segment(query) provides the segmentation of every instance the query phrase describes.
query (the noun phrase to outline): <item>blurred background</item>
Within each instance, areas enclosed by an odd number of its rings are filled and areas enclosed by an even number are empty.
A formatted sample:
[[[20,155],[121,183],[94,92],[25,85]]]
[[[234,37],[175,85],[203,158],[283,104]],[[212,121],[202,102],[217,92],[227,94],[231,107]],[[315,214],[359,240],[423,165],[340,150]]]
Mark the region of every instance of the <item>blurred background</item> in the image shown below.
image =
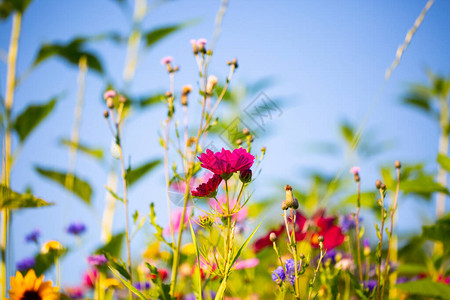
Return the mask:
[[[363,191],[373,191],[375,179],[382,178],[381,167],[387,166],[392,170],[396,159],[407,165],[425,164],[421,171],[436,174],[438,166],[436,161],[440,131],[439,124],[424,105],[406,105],[405,101],[416,83],[429,85],[429,71],[447,78],[450,74],[450,1],[435,1],[389,80],[385,82],[385,72],[394,60],[397,49],[427,1],[326,2],[308,1],[230,1],[218,26],[216,18],[222,4],[218,1],[147,1],[147,12],[139,26],[145,34],[167,25],[176,28],[157,43],[142,41],[133,80],[124,80],[128,37],[133,28],[134,1],[47,0],[32,2],[24,13],[19,46],[17,72],[20,82],[17,87],[12,114],[16,117],[31,104],[43,104],[56,97],[56,104],[52,112],[23,143],[15,139],[12,147],[21,151],[12,170],[11,185],[13,190],[23,192],[30,188],[35,195],[57,205],[33,210],[20,210],[13,214],[10,264],[32,255],[37,247],[25,243],[25,235],[36,228],[41,229],[42,241],[57,239],[72,249],[62,262],[63,283],[76,284],[86,267],[85,257],[101,244],[100,233],[108,173],[118,168],[118,161],[111,156],[112,138],[103,116],[105,104],[102,96],[108,85],[125,92],[135,103],[125,125],[123,142],[126,160],[137,166],[164,156],[158,140],[167,109],[155,101],[144,101],[169,89],[169,80],[166,69],[160,62],[163,56],[172,56],[180,69],[175,78],[176,91],[186,84],[198,87],[197,66],[192,54],[191,39],[207,38],[209,47],[218,33],[209,73],[217,76],[222,86],[228,73],[227,61],[236,57],[240,65],[231,83],[229,100],[217,110],[225,130],[237,115],[243,124],[255,133],[254,152],[265,146],[267,150],[260,175],[252,188],[256,190],[251,201],[277,206],[284,195],[282,187],[289,183],[301,194],[305,213],[313,213],[312,205],[306,202],[315,190],[316,204],[342,213],[355,208],[339,204],[353,192],[352,177],[348,170],[353,166],[359,166]],[[79,37],[78,50],[95,56],[97,64],[88,65],[79,135],[80,143],[99,150],[93,155],[77,154],[75,174],[92,187],[92,195],[83,201],[37,171],[37,168],[62,171],[69,169],[69,150],[60,141],[71,137],[77,100],[79,68],[77,59],[70,61],[72,53],[59,51]],[[142,216],[148,213],[150,202],[155,202],[158,222],[167,226],[168,219],[162,163],[130,188],[130,212],[138,210]],[[436,219],[435,198],[420,192],[400,197],[398,233],[405,236],[420,233],[422,225],[431,223]],[[0,24],[0,89],[4,98],[7,53],[12,25],[11,18],[4,18]],[[137,256],[151,238],[151,227],[146,224],[133,241],[132,250]],[[66,233],[67,226],[74,221],[86,223],[87,231],[81,242]],[[265,101],[272,104],[272,109],[251,118],[246,108]],[[113,232],[121,232],[123,221],[122,206],[118,206],[114,218]],[[372,214],[368,208],[363,215],[363,222],[369,235],[373,235]],[[207,136],[216,148],[227,146],[219,134]],[[264,226],[279,222],[276,211],[265,217]],[[354,151],[350,145],[358,130],[362,133],[360,142]],[[37,55],[44,45],[60,45],[46,54]],[[336,182],[347,185],[346,194],[334,189]],[[192,100],[192,116],[199,115],[197,101]]]

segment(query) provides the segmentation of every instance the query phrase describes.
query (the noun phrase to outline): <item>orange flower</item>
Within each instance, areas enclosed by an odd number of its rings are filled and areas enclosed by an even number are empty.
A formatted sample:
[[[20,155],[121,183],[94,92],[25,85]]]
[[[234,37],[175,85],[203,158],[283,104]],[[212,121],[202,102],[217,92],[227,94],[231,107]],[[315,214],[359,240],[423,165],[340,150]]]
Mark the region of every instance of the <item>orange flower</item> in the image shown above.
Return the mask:
[[[33,299],[48,300],[59,300],[60,296],[58,292],[58,287],[53,287],[51,281],[43,281],[45,276],[36,277],[35,271],[31,268],[24,277],[19,271],[16,272],[16,276],[10,278],[10,282],[11,288],[9,292],[10,300],[29,300]]]

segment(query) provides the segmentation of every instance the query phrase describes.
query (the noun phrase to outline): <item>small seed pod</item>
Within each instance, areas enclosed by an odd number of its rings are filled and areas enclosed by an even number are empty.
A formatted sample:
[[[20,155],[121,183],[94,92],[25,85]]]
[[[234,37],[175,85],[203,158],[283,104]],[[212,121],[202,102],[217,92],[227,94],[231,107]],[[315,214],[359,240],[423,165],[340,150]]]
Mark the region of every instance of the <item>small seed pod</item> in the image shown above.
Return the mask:
[[[323,236],[319,236],[318,239],[319,242],[323,242],[324,241],[324,237]]]
[[[295,204],[295,199],[294,199],[292,191],[292,187],[290,185],[286,185],[285,188],[286,193],[286,197],[285,201],[288,208],[294,208]],[[298,202],[297,205],[298,207]]]
[[[401,163],[398,159],[396,162],[395,160],[395,168],[400,169],[401,167]]]
[[[252,173],[251,169],[247,169],[247,170],[240,171],[239,175],[239,179],[240,179],[242,183],[247,183],[251,181],[252,177]]]
[[[377,189],[380,189],[382,184],[381,180],[377,180],[375,183]]]
[[[242,131],[243,134],[245,135],[249,135],[250,133],[249,129],[248,128],[244,128]]]
[[[107,110],[105,110],[103,114],[104,118],[106,118],[106,120],[109,116],[109,111]]]
[[[119,102],[124,103],[127,101],[126,97],[122,95],[119,95]]]
[[[302,252],[299,256],[300,259],[304,259],[305,257],[305,256]]]
[[[216,76],[212,75],[211,75],[208,77],[206,89],[206,93],[210,95],[213,94],[213,91],[218,81],[218,78]]]
[[[380,187],[383,191],[386,190],[386,186],[383,182],[380,186]]]
[[[360,177],[358,173],[356,173],[355,175],[354,173],[354,178],[355,182],[360,182]]]
[[[235,143],[236,143],[237,146],[240,146],[242,143],[242,139],[237,139]]]
[[[287,204],[285,200],[283,200],[281,206],[282,210],[287,210],[289,207],[288,208]]]
[[[295,197],[294,199],[294,204],[292,208],[293,209],[295,210],[298,209],[299,205],[299,203],[297,199]]]
[[[272,242],[276,242],[277,238],[276,234],[273,232],[271,232],[269,236],[270,241]]]
[[[266,147],[262,147],[261,150],[262,154],[265,154],[266,150]]]

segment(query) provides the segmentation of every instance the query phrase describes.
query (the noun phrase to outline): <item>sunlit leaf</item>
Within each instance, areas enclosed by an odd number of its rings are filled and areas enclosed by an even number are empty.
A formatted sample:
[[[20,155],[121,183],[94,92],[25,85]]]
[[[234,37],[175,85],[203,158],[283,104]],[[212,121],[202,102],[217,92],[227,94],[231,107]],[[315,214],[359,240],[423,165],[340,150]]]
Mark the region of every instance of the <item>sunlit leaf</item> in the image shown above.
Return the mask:
[[[448,214],[440,219],[433,225],[426,226],[422,226],[422,236],[427,239],[435,241],[439,241],[444,243],[450,245],[450,214]]]
[[[113,268],[122,276],[128,280],[130,280],[131,277],[127,269],[127,267],[124,261],[120,258],[119,257],[117,261],[113,256],[106,252],[104,254],[108,261],[108,265]]]
[[[174,33],[186,27],[191,24],[193,23],[191,22],[184,22],[186,23],[182,23],[173,25],[164,26],[156,28],[144,33],[143,36],[146,42],[146,47],[150,47],[154,45],[160,41],[173,33]]]
[[[156,160],[152,160],[143,164],[136,168],[132,169],[131,170],[127,172],[126,177],[128,186],[131,186],[142,178],[149,172],[159,165],[161,162],[161,160],[157,159]]]
[[[191,221],[189,219],[189,222],[191,233],[192,238],[195,249],[196,258],[197,266],[196,270],[194,272],[193,283],[194,281],[194,294],[196,295],[196,299],[202,300],[202,284],[200,266],[200,262],[199,249],[194,231],[192,227]]]
[[[13,11],[17,11],[23,13],[31,2],[31,0],[2,0],[0,3],[0,19],[6,19]]]
[[[173,243],[170,243],[166,241],[163,235],[163,228],[156,223],[156,216],[155,209],[153,201],[150,205],[150,222],[155,229],[156,231],[154,234],[157,240],[162,242],[169,246],[170,248],[174,249],[174,247]]]
[[[53,203],[49,203],[42,199],[36,197],[29,193],[21,194],[13,191],[5,186],[0,184],[0,208],[16,209],[42,207],[46,206],[53,205]]]
[[[43,274],[47,271],[52,267],[54,266],[56,259],[60,259],[67,254],[68,250],[69,249],[63,248],[65,249],[57,250],[51,250],[47,253],[40,253],[35,256],[35,265],[33,268],[35,271],[37,276],[39,276]]]
[[[398,284],[395,287],[402,290],[410,295],[426,297],[438,297],[442,299],[448,299],[450,292],[450,286],[442,283],[436,282],[429,279],[425,279],[423,280],[419,280]]]
[[[422,196],[426,198],[430,198],[433,193],[438,192],[444,193],[448,195],[449,193],[448,189],[444,187],[440,184],[436,182],[431,176],[422,176],[422,177],[414,179],[403,181],[401,182],[400,189],[406,194],[410,193],[415,194]]]
[[[28,136],[39,124],[42,121],[50,114],[54,107],[56,103],[56,96],[48,102],[44,104],[36,105],[30,105],[14,120],[13,127],[19,137],[22,144]]]
[[[101,254],[107,253],[113,257],[119,257],[121,252],[123,241],[125,234],[124,232],[120,232],[120,233],[113,235],[109,241],[104,245],[98,248],[94,253]]]
[[[437,162],[439,163],[442,168],[448,172],[450,172],[450,158],[442,154],[438,154],[437,158]]]
[[[92,189],[89,183],[81,179],[74,175],[69,175],[65,172],[47,169],[40,167],[36,167],[36,171],[43,176],[57,183],[61,186],[65,188],[77,196],[87,204],[91,204]],[[73,179],[73,183],[71,187],[65,186],[69,179]],[[72,178],[67,178],[69,176]]]
[[[119,272],[112,267],[110,266],[108,266],[109,268],[118,279],[132,292],[142,300],[147,300],[147,297],[143,294],[131,284],[126,280],[123,279]]]
[[[78,151],[79,151],[96,159],[101,160],[103,157],[103,150],[98,148],[93,148],[80,143],[76,144],[67,139],[64,138],[60,140],[61,145],[67,146],[69,148],[73,147]]]
[[[173,298],[170,295],[170,285],[166,284],[163,283],[159,275],[157,268],[153,266],[146,262],[146,265],[152,275],[151,279],[153,283],[156,287],[158,291],[158,299],[169,300]]]

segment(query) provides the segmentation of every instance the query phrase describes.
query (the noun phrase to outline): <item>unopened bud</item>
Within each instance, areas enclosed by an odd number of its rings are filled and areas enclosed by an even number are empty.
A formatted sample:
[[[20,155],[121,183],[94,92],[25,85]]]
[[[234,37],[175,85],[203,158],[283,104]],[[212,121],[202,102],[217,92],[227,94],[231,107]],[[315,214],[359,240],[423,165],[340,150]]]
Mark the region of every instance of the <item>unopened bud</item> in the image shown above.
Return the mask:
[[[244,128],[242,131],[243,134],[245,135],[249,135],[250,133],[249,129],[248,128]]]
[[[383,182],[380,187],[382,190],[386,190],[386,186]]]
[[[212,56],[213,52],[212,50],[208,49],[206,53],[208,56]]]
[[[300,259],[304,259],[305,257],[305,256],[302,252],[299,256]]]
[[[287,210],[289,207],[288,208],[287,204],[285,200],[283,200],[281,206],[282,210]]]
[[[319,242],[323,242],[324,241],[324,237],[323,236],[319,236],[318,239]]]
[[[290,208],[294,208],[295,204],[295,200],[292,191],[292,187],[290,185],[286,185],[285,187],[286,195],[286,199],[285,199],[287,207]],[[298,201],[297,203],[297,208],[298,206]]]
[[[212,94],[215,87],[218,81],[218,78],[216,76],[212,75],[211,74],[208,78],[207,82],[206,91],[207,94]]]
[[[398,159],[396,162],[395,160],[395,168],[400,169],[401,167],[401,163]]]
[[[292,209],[298,209],[299,205],[299,203],[297,199],[295,197],[294,200],[294,206],[293,204]]]
[[[382,184],[381,180],[377,180],[375,183],[377,189],[380,189]]]
[[[360,177],[358,173],[356,173],[355,175],[354,173],[354,178],[355,182],[360,182]]]
[[[248,143],[252,143],[254,140],[254,139],[253,135],[248,135],[246,139]]]
[[[229,66],[233,65],[236,70],[238,67],[237,58],[235,58],[231,61],[228,61],[227,63]]]
[[[103,114],[104,116],[104,118],[108,118],[109,116],[109,111],[107,110],[105,110]]]
[[[109,97],[108,99],[107,97],[106,103],[108,108],[113,109],[114,107],[114,102],[113,98]]]
[[[240,179],[242,183],[247,183],[251,181],[252,177],[252,173],[251,169],[245,169],[247,170],[240,171],[239,178]]]
[[[276,242],[277,238],[276,234],[273,232],[271,232],[269,236],[270,241],[272,242]]]
[[[195,55],[199,52],[197,44],[197,41],[193,39],[190,41],[190,42],[192,46],[193,52]]]
[[[266,147],[262,147],[261,150],[262,154],[265,154],[266,150]]]
[[[237,139],[235,143],[236,143],[237,146],[240,146],[242,143],[242,139]]]
[[[119,95],[119,100],[121,103],[125,103],[127,100],[125,96],[121,95]]]

